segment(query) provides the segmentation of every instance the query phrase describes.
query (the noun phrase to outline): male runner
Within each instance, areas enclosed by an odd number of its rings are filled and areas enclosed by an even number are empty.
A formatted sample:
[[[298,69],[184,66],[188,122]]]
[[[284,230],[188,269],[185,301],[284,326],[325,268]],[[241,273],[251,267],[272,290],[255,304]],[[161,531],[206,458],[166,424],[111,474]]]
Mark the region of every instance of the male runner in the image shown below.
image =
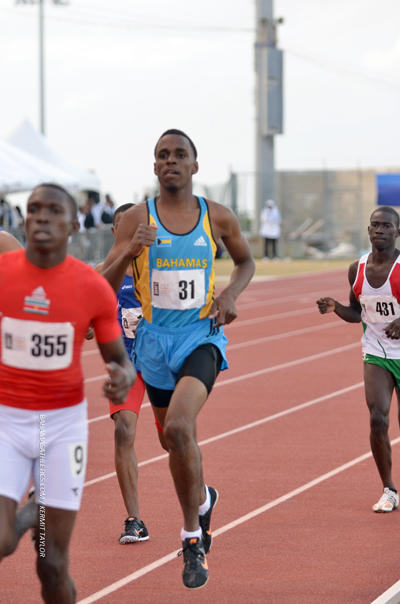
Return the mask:
[[[82,344],[89,325],[93,325],[100,350],[109,373],[109,379],[103,388],[104,394],[117,405],[123,402],[135,378],[135,372],[125,350],[115,312],[115,295],[106,280],[82,262],[67,255],[68,238],[79,229],[75,200],[62,188],[53,184],[44,184],[34,190],[28,200],[25,229],[27,240],[26,249],[3,253],[0,257],[0,307],[1,327],[0,396],[0,490],[0,559],[14,551],[21,536],[29,527],[36,527],[37,572],[42,585],[42,599],[49,604],[72,604],[75,600],[75,585],[68,571],[69,543],[82,494],[87,456],[87,406],[83,390],[83,377],[80,359]],[[31,475],[37,490],[16,516],[17,505],[28,488]]]
[[[202,472],[201,453],[196,440],[196,419],[212,388],[219,371],[228,367],[225,355],[226,341],[222,326],[232,322],[237,316],[235,301],[254,275],[254,264],[247,241],[241,233],[237,217],[227,208],[192,194],[192,177],[198,171],[197,152],[192,140],[180,130],[169,130],[162,135],[156,145],[154,170],[160,184],[160,195],[127,211],[121,219],[114,245],[106,260],[103,273],[117,292],[127,269],[132,260],[136,294],[142,307],[144,317],[137,328],[134,352],[134,361],[143,377],[154,412],[164,430],[164,439],[169,452],[169,463],[184,520],[181,536],[184,556],[183,581],[186,587],[194,589],[202,587],[209,580],[206,556],[211,546],[210,515],[219,495],[214,488],[205,486]],[[214,258],[220,236],[233,261],[234,266],[230,284],[214,299]]]
[[[399,215],[392,207],[382,206],[372,213],[368,230],[373,251],[350,265],[348,275],[351,288],[349,306],[344,306],[332,298],[326,297],[316,300],[321,314],[334,312],[345,321],[353,323],[363,322],[362,346],[364,366],[365,395],[370,414],[370,440],[372,452],[383,484],[383,495],[373,507],[374,512],[390,512],[398,507],[399,497],[392,478],[391,470],[392,466],[391,447],[388,435],[390,409],[393,390],[395,390],[400,411],[400,263],[399,250],[395,247],[396,239],[399,235]]]
[[[116,471],[122,495],[128,516],[125,522],[125,529],[118,540],[122,544],[148,540],[149,534],[146,526],[140,518],[138,498],[138,465],[134,445],[138,416],[144,398],[145,388],[142,376],[138,372],[136,381],[130,390],[126,401],[121,405],[115,405],[110,400],[110,417],[114,420],[115,462]],[[142,312],[134,292],[132,265],[128,265],[120,290],[117,292],[118,306],[118,319],[122,328],[125,347],[130,359],[138,321]],[[133,207],[134,203],[127,203],[118,207],[113,214],[113,224],[111,228],[114,238],[123,212]],[[97,272],[102,272],[103,262],[96,267]]]

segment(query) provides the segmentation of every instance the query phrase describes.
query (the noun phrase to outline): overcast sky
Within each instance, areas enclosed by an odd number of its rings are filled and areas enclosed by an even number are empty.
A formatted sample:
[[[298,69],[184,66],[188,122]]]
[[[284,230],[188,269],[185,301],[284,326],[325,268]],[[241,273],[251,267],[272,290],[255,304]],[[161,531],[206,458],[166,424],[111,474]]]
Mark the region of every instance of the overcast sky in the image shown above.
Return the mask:
[[[181,128],[192,137],[198,149],[200,169],[197,180],[210,186],[228,179],[229,170],[250,171],[254,170],[254,46],[255,0],[237,0],[69,0],[69,6],[56,6],[49,0],[45,0],[46,82],[46,134],[51,145],[79,166],[94,169],[100,178],[103,192],[110,192],[119,204],[142,198],[145,188],[153,185],[153,147],[160,134],[168,128]],[[276,169],[307,169],[400,166],[400,0],[274,0],[274,16],[286,20],[279,28],[279,47],[284,50],[284,134],[276,137]],[[38,6],[17,5],[14,0],[0,0],[0,79],[1,91],[0,138],[4,138],[26,118],[39,129]]]

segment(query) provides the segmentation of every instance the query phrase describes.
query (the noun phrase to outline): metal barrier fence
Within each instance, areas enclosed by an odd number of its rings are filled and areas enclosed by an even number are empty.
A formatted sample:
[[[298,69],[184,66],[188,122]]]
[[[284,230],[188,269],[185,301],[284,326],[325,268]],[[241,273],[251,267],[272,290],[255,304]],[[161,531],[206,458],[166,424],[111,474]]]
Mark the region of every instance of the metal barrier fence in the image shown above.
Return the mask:
[[[68,248],[68,253],[77,258],[93,266],[95,266],[105,259],[114,241],[111,229],[107,224],[101,229],[92,229],[88,231],[77,233],[70,238]],[[24,245],[26,239],[23,229],[6,229],[12,234]]]

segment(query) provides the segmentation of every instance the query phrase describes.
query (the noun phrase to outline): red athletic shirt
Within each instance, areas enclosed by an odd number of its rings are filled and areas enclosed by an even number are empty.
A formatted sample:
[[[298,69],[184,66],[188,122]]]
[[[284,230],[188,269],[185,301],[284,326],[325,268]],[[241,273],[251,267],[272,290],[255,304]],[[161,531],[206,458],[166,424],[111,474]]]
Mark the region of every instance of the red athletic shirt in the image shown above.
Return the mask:
[[[37,268],[26,259],[23,249],[0,254],[0,404],[31,410],[42,410],[68,407],[79,403],[84,399],[83,376],[80,358],[82,345],[89,325],[93,325],[97,340],[102,343],[111,342],[121,335],[121,329],[116,318],[116,296],[108,282],[90,267],[69,255],[59,266],[47,269]]]

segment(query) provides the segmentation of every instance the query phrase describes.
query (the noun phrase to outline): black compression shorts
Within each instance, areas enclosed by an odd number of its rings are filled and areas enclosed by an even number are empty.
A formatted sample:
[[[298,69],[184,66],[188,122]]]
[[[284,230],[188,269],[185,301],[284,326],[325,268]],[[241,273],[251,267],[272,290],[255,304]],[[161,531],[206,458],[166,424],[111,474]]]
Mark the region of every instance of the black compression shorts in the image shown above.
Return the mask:
[[[176,383],[184,376],[189,376],[194,377],[201,381],[206,388],[209,395],[221,369],[222,360],[222,356],[218,348],[212,344],[204,344],[195,349],[185,360],[179,370]],[[151,404],[155,407],[168,407],[174,390],[166,390],[154,387],[146,383],[146,388]]]

